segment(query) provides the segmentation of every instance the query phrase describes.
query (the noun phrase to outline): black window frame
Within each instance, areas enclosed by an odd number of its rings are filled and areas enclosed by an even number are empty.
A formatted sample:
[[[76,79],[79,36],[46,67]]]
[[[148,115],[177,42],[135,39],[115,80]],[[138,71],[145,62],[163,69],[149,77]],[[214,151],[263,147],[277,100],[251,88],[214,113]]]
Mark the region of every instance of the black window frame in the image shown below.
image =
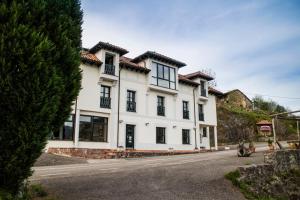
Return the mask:
[[[151,79],[151,82],[152,84],[157,86],[174,90],[176,90],[177,87],[176,82],[176,69],[172,67],[159,63],[155,62],[152,62],[152,68],[153,67],[156,67],[156,76],[155,76],[152,74],[151,78],[154,79],[156,79],[156,84],[153,84]],[[168,81],[169,85],[169,87],[166,87],[159,84],[159,80]],[[174,81],[171,81],[171,70],[175,71],[174,72]],[[159,65],[163,66],[162,67],[162,74],[159,74]],[[165,77],[165,72],[166,68],[168,70],[167,77]],[[175,84],[174,85],[174,88],[171,88],[171,83]],[[153,65],[157,65],[155,66],[153,66]]]
[[[188,129],[182,129],[182,144],[191,144],[190,141],[191,143],[190,136],[190,130]]]
[[[161,96],[157,96],[157,115],[161,116],[165,116],[165,97]]]
[[[206,86],[205,88],[206,84],[205,81],[201,80],[200,81],[200,95],[204,97],[207,97]]]
[[[156,144],[166,144],[166,128],[164,127],[156,127]]]
[[[78,140],[82,142],[102,142],[107,143],[108,141],[108,118],[106,117],[97,116],[87,115],[80,115],[79,120],[79,133]],[[105,122],[106,123],[102,123],[102,125],[107,126],[103,128],[104,134],[104,139],[103,141],[99,140],[94,140],[95,123],[95,118],[103,118]],[[91,128],[91,132],[89,134],[88,140],[80,137],[81,127],[82,129],[81,124],[82,124],[80,118],[81,117],[90,117]]]
[[[203,104],[198,104],[198,113],[199,121],[204,121],[204,116],[205,118],[204,113],[204,108]]]
[[[136,91],[131,90],[127,90],[127,105],[126,110],[129,112],[136,112]]]
[[[71,114],[67,120],[66,120],[61,128],[54,133],[52,133],[52,135],[50,139],[53,140],[69,141],[73,141],[74,140],[75,126],[75,115],[73,114]],[[64,124],[71,122],[72,124],[72,129],[71,138],[66,138],[66,125]],[[57,137],[54,135],[58,135]],[[71,121],[70,119],[71,117]],[[61,132],[62,130],[62,134]]]
[[[189,102],[187,101],[182,101],[183,105],[182,104],[183,108],[183,119],[189,119]]]
[[[207,128],[209,127],[203,127],[202,130],[202,135],[203,137],[207,137]]]
[[[110,109],[111,107],[111,96],[110,98],[111,94],[110,95],[111,91],[111,87],[106,85],[101,85],[100,94],[100,106],[101,108],[105,108]]]

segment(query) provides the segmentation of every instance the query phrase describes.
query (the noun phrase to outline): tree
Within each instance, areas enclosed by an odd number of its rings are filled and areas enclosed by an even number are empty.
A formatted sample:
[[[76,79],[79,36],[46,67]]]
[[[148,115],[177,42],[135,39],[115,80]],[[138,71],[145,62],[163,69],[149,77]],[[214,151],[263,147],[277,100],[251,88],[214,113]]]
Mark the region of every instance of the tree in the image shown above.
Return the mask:
[[[78,94],[80,87],[81,73],[79,67],[80,59],[82,14],[80,10],[80,3],[76,0],[54,1],[56,0],[3,0],[0,4],[0,108],[0,190],[15,195],[19,192],[24,180],[31,175],[31,168],[45,146],[48,137],[51,131],[62,124],[70,112],[72,103]]]

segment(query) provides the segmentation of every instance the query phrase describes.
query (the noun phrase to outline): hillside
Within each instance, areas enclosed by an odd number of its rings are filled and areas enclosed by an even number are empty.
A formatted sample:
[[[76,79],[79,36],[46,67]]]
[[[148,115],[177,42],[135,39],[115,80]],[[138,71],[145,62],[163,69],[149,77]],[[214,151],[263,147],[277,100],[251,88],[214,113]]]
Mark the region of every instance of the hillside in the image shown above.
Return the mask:
[[[254,111],[248,111],[239,107],[226,106],[222,105],[223,106],[218,106],[217,112],[218,122],[218,140],[219,144],[237,144],[240,140],[253,141],[257,141],[260,139],[258,133],[256,122],[263,120],[267,120],[272,121],[268,113],[259,109]],[[294,122],[281,120],[276,123],[276,132],[279,140],[296,139],[297,136],[296,131],[296,123]]]

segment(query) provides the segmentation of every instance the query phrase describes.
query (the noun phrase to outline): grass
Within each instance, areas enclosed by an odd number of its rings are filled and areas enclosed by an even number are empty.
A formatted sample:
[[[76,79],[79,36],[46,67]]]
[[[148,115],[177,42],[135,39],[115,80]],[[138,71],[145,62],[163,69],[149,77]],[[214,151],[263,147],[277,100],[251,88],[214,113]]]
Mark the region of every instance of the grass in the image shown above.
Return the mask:
[[[49,194],[42,185],[38,184],[31,184],[33,185],[28,185],[24,192],[22,197],[14,197],[10,194],[4,191],[0,190],[0,200],[57,200],[57,198]]]

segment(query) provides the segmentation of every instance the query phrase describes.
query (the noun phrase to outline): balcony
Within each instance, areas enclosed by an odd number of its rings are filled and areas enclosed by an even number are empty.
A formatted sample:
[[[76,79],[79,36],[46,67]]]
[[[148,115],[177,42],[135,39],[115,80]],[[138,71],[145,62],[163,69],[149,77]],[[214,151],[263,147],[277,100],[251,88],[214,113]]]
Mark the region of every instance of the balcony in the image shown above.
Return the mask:
[[[161,116],[165,116],[165,107],[163,106],[157,106],[157,115]]]
[[[136,112],[136,102],[132,101],[127,101],[127,111],[130,112]]]
[[[204,113],[199,113],[199,121],[204,121]]]
[[[207,97],[207,94],[206,89],[201,89],[201,96],[203,97]]]
[[[110,109],[111,107],[111,98],[109,97],[101,97],[100,100],[100,107],[102,108],[106,108]]]
[[[115,66],[111,64],[105,64],[104,73],[107,74],[111,75],[115,75]]]
[[[183,111],[183,119],[189,119],[189,111]]]

